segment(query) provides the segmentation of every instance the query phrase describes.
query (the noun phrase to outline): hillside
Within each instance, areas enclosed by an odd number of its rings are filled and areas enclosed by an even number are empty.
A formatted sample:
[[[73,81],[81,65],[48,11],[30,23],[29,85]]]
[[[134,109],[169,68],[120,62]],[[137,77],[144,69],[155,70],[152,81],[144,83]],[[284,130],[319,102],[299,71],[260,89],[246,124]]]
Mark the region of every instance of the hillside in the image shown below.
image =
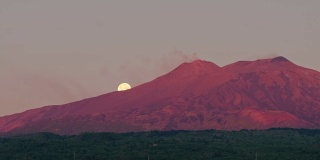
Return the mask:
[[[320,72],[298,66],[283,57],[250,61],[241,61],[222,67],[210,62],[199,60],[189,63],[182,64],[168,74],[124,92],[115,92],[63,105],[53,106],[48,106],[0,118],[0,131],[18,134],[24,133],[51,132],[61,134],[78,134],[82,132],[124,132],[158,130],[202,130],[209,129],[230,130],[253,129],[264,129],[276,127],[305,128],[320,128]]]

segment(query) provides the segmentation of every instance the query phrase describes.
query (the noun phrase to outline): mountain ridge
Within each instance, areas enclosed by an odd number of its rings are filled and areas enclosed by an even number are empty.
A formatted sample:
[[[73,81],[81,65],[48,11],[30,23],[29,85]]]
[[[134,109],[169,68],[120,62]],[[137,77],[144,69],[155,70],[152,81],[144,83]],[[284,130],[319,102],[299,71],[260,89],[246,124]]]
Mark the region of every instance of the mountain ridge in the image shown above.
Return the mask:
[[[320,77],[320,72],[298,66],[283,57],[275,57],[275,58],[252,61],[241,61],[221,67],[211,62],[200,60],[182,64],[170,72],[151,81],[123,92],[114,92],[62,105],[49,106],[31,110],[0,118],[0,132],[31,133],[43,131],[47,131],[62,134],[76,134],[89,131],[102,132],[106,131],[117,132],[156,130],[178,130],[182,129],[191,130],[214,129],[232,130],[249,129],[264,129],[276,127],[311,128],[319,128],[320,124]]]

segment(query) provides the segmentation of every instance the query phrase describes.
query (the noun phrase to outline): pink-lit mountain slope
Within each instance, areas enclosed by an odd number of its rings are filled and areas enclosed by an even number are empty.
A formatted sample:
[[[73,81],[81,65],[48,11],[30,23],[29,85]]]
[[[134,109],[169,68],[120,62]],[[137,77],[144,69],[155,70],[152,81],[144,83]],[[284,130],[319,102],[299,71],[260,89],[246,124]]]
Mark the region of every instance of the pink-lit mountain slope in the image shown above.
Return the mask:
[[[213,63],[200,60],[189,63],[184,63],[169,73],[154,80],[124,92],[115,92],[63,105],[44,107],[0,118],[0,131],[16,134],[40,132],[52,132],[62,134],[75,134],[83,132],[122,132],[156,130],[192,130],[215,129],[229,130],[252,129],[265,129],[275,127],[310,128],[320,128],[320,72],[298,66],[289,61],[283,57],[276,58],[253,61],[240,61],[221,68]]]

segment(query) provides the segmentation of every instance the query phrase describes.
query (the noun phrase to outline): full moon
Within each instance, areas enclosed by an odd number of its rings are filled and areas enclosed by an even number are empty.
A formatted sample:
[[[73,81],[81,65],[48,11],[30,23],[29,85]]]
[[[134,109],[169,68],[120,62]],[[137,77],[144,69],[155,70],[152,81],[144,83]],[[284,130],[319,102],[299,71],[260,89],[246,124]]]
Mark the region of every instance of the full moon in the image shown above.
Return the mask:
[[[118,91],[123,91],[131,89],[131,86],[127,83],[121,83],[118,87]]]

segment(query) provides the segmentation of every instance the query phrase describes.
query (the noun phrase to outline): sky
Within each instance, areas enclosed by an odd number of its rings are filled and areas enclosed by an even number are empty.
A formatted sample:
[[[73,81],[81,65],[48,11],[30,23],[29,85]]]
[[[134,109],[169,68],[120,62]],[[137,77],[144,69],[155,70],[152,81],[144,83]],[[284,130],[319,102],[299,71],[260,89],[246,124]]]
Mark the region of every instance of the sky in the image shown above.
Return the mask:
[[[0,0],[0,116],[21,112],[30,109],[55,104],[62,104],[115,91],[120,83],[126,82],[134,86],[140,85],[168,72],[184,62],[189,62],[198,58],[216,63],[217,65],[222,66],[241,60],[251,60],[283,56],[295,63],[302,66],[320,71],[320,15],[320,0],[188,0],[85,0]]]

